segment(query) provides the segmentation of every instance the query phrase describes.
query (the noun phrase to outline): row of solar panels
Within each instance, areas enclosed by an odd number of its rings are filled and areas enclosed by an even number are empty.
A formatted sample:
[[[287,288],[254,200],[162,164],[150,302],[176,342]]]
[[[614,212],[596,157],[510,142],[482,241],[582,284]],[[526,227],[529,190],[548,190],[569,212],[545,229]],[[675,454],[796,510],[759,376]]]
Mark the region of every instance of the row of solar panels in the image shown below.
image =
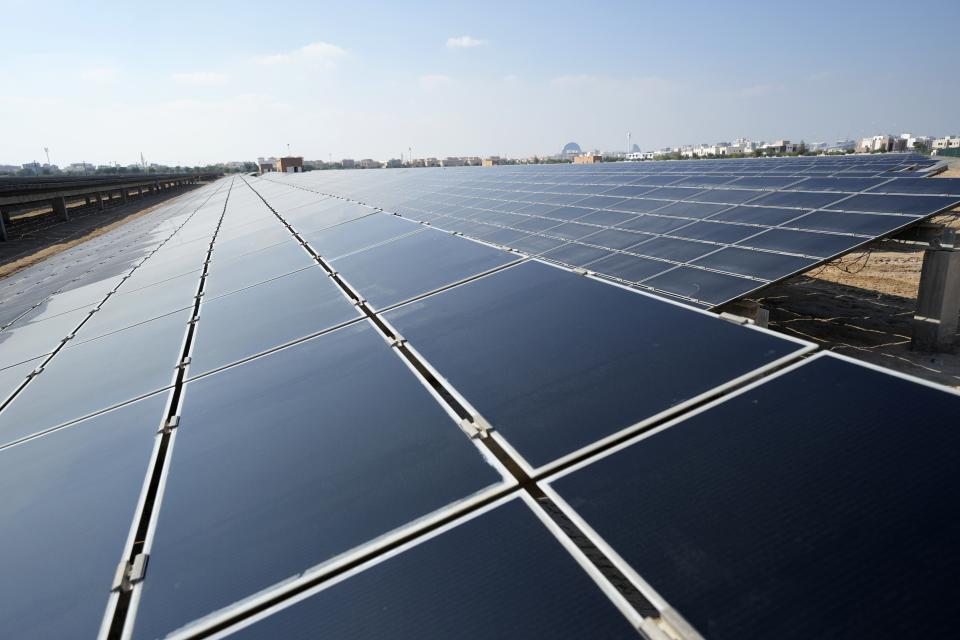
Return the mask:
[[[488,451],[456,428],[459,420],[385,340],[386,326],[475,413],[493,425],[495,439],[607,551],[675,627],[669,605],[710,637],[788,629],[820,636],[842,617],[870,608],[869,598],[834,592],[836,617],[812,616],[809,584],[837,584],[836,577],[857,566],[857,586],[881,588],[876,574],[858,566],[822,562],[803,585],[773,592],[761,617],[753,595],[758,579],[787,581],[789,563],[838,550],[829,534],[799,546],[776,534],[783,523],[815,516],[823,494],[811,489],[809,473],[778,475],[776,485],[802,501],[755,514],[744,496],[770,486],[736,470],[764,460],[763,470],[812,469],[831,497],[861,485],[834,487],[848,473],[860,482],[895,482],[875,469],[900,427],[917,433],[930,415],[950,415],[957,397],[832,358],[819,357],[657,435],[610,452],[591,452],[809,351],[810,345],[716,318],[363,208],[322,207],[316,195],[257,181],[257,189],[337,275],[378,313],[379,326],[366,319],[287,229],[244,183],[219,189],[162,246],[105,296],[0,414],[0,486],[5,486],[1,620],[18,637],[93,636],[102,624],[106,631],[118,594],[103,611],[113,567],[136,543],[135,513],[144,507],[142,489],[167,437],[166,462],[143,549],[150,554],[147,576],[136,585],[126,628],[135,638],[192,633],[240,615],[243,628],[224,629],[248,637],[443,635],[631,635],[641,621],[534,501],[515,497],[516,480]],[[749,561],[726,550],[722,527],[738,530],[752,516],[757,540],[737,540],[745,548],[779,556],[785,565]],[[730,430],[775,426],[780,449],[751,432],[730,436],[688,426],[730,408]],[[889,491],[844,499],[832,527],[853,526]],[[857,429],[879,429],[875,448],[842,448],[846,465],[833,465],[821,450],[858,435]],[[951,447],[931,446],[937,428],[916,447],[938,458],[924,473],[948,486]],[[55,295],[43,308],[50,336],[67,332],[68,299]],[[880,544],[913,543],[904,513],[890,510]],[[950,591],[907,599],[932,630],[941,622],[930,613]],[[705,440],[665,445],[640,465],[632,460],[666,435],[694,431]],[[714,478],[679,455],[705,456],[728,475]],[[871,390],[887,386],[873,420],[861,422]],[[906,415],[887,405],[919,394],[923,411]],[[194,326],[183,383],[174,383],[188,328]],[[833,403],[848,412],[831,421],[814,414]],[[702,481],[729,504],[713,512]],[[156,435],[172,412],[180,417],[170,436]],[[718,534],[714,540],[700,522],[705,510]],[[884,569],[905,570],[908,559],[892,558]],[[664,485],[651,496],[641,488],[656,480]]]
[[[416,170],[389,172],[383,180],[377,172],[320,172],[272,178],[319,193],[331,194],[530,255],[595,272],[635,286],[704,306],[718,306],[823,263],[883,236],[888,236],[960,204],[960,179],[898,178],[836,178],[637,175],[621,186],[563,182],[578,175],[573,166],[566,165],[551,172],[552,184],[530,175],[536,168],[497,167],[478,171]],[[350,208],[349,201],[334,200],[322,206]]]

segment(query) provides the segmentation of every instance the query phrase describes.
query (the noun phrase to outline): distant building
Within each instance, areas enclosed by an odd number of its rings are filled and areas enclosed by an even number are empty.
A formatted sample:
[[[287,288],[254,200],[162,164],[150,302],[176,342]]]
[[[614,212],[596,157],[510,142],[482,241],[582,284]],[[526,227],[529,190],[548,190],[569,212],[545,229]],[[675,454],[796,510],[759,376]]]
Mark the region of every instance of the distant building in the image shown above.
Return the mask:
[[[589,164],[598,163],[602,162],[603,158],[600,154],[583,154],[573,157],[573,164]]]
[[[503,164],[503,159],[498,156],[491,156],[482,160],[482,166],[486,167],[491,166],[497,166]]]
[[[359,165],[361,169],[381,168],[381,162],[371,159],[367,158],[359,160]]]
[[[876,136],[866,137],[862,139],[856,149],[858,153],[868,153],[876,151],[890,151],[894,149],[895,139],[892,135],[874,135]]]
[[[425,167],[440,167],[440,162],[437,158],[433,157],[429,157],[424,160]]]
[[[910,150],[919,149],[923,150],[932,148],[932,138],[928,136],[920,136],[909,133],[902,133],[900,137],[905,140],[906,150]]]
[[[262,157],[258,157],[257,162],[258,170],[261,175],[268,172],[273,172],[277,170],[276,167],[277,158],[273,157],[266,158]]]
[[[356,166],[355,160],[347,158],[341,160],[341,165],[344,169],[353,168]]]
[[[295,157],[290,156],[286,157],[277,158],[276,165],[276,171],[284,173],[298,173],[303,171],[303,157]]]
[[[442,167],[456,167],[465,166],[465,162],[462,158],[454,157],[446,157],[442,162]]]
[[[383,163],[383,168],[399,168],[403,166],[403,160],[393,158]]]
[[[68,165],[63,170],[68,173],[83,173],[88,172],[94,169],[94,165],[87,163],[80,162],[82,163],[72,163]],[[28,165],[24,165],[24,168],[34,168],[33,164]]]
[[[960,148],[960,136],[951,136],[949,135],[942,138],[939,138],[932,141],[932,148],[936,150],[956,148]]]
[[[774,142],[764,145],[763,149],[768,152],[773,153],[795,153],[798,149],[798,145],[787,140],[778,140]]]
[[[574,142],[568,142],[562,149],[559,155],[559,159],[572,159],[584,153],[578,143]]]

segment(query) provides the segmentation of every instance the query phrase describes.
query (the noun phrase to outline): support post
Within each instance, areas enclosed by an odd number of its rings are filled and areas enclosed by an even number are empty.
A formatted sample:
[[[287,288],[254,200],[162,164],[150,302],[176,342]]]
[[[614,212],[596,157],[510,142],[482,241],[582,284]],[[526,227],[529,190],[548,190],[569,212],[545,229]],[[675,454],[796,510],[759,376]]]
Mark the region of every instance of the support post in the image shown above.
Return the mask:
[[[65,199],[62,197],[52,199],[52,205],[54,213],[61,219],[65,221],[69,220],[69,214],[67,209]]]
[[[6,225],[9,221],[8,212],[0,208],[0,241],[6,242],[8,239],[8,237],[6,229]]]
[[[128,203],[128,189],[125,187],[121,189],[122,204],[125,205]]]
[[[102,193],[98,192],[96,195],[96,199],[98,208],[99,211],[103,211],[105,207]]]
[[[916,310],[913,321],[913,333],[910,347],[919,351],[934,351],[951,350],[955,345],[960,314],[960,251],[945,249],[927,249],[924,254]]]

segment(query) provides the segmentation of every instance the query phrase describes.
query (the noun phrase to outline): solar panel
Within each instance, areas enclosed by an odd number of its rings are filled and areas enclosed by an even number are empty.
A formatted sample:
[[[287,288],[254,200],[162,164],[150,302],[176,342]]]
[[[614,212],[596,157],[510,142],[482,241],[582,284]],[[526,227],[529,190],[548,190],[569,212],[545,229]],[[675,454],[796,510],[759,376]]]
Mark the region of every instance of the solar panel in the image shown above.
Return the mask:
[[[824,418],[833,392],[848,413],[905,421],[889,404],[896,397],[942,416],[956,411],[920,395],[937,392],[898,377],[896,390],[864,367],[820,371],[820,358],[776,375],[814,347],[689,307],[720,304],[919,220],[944,197],[916,182],[928,159],[876,157],[518,167],[432,171],[332,172],[223,180],[0,282],[0,405],[0,481],[9,472],[15,490],[1,510],[0,547],[17,550],[39,517],[54,536],[36,535],[0,576],[0,625],[20,636],[95,635],[92,625],[135,637],[204,634],[229,621],[227,632],[294,636],[301,627],[333,636],[450,630],[458,635],[617,636],[661,608],[661,625],[670,626],[670,603],[703,631],[699,610],[719,621],[752,622],[706,604],[716,593],[733,598],[757,567],[735,565],[721,576],[742,581],[709,591],[714,564],[696,556],[647,584],[609,548],[629,545],[576,524],[628,527],[638,518],[630,506],[619,519],[590,497],[554,508],[540,491],[563,468],[558,487],[727,406],[763,412],[770,404],[740,401],[811,370],[817,395],[793,403],[782,393],[773,420],[731,420],[788,427],[793,419],[830,444],[847,433]],[[722,419],[699,429],[718,481],[671,513],[668,497],[688,484],[664,482],[642,524],[654,528],[664,514],[679,513],[680,524],[716,524],[704,494],[724,506],[723,484],[742,481],[760,437],[750,437],[732,454]],[[823,458],[842,452],[857,464],[834,464],[814,478],[823,483],[849,470],[900,468],[900,444],[886,433],[864,446],[848,438]],[[890,492],[897,519],[913,503],[919,523],[936,520],[922,476]],[[682,451],[605,477],[616,488],[697,453]],[[781,526],[748,548],[768,550],[794,522],[778,503],[757,518],[759,537],[779,513]],[[810,452],[800,445],[763,449],[763,468],[788,469]],[[149,556],[147,574],[110,592],[118,560]],[[896,579],[921,592],[926,564],[901,565]],[[684,540],[653,532],[648,550],[662,564],[674,557],[655,550]],[[677,423],[609,456],[618,444],[674,418]],[[717,513],[750,522],[750,498]],[[689,610],[672,597],[683,590],[708,589]],[[819,546],[822,558],[846,552],[839,536]],[[684,306],[609,281],[611,277],[657,294],[685,298]],[[81,514],[97,491],[114,501]],[[42,493],[15,491],[21,475]],[[853,203],[884,212],[832,210]],[[863,486],[864,471],[843,487],[847,492]],[[771,581],[790,572],[771,560]],[[53,565],[78,575],[50,578]],[[613,585],[633,593],[634,611]],[[883,401],[873,408],[866,394],[879,390]],[[630,490],[628,500],[647,500],[642,488]],[[623,574],[650,598],[644,603]],[[844,492],[810,492],[847,500]],[[343,616],[343,601],[361,613]],[[919,464],[911,443],[906,463]],[[723,456],[744,456],[723,467]]]
[[[41,438],[0,450],[0,564],[3,568],[0,584],[0,614],[5,636],[21,638],[96,637],[104,616],[116,566],[124,558],[128,535],[167,399],[163,393],[94,417]]]
[[[949,179],[939,188],[923,177],[896,177],[894,172],[932,166],[932,161],[905,155],[898,160],[881,162],[862,157],[847,159],[710,161],[653,163],[616,163],[587,167],[569,165],[494,167],[479,175],[468,170],[398,170],[390,175],[390,189],[373,188],[374,173],[354,172],[333,177],[327,171],[290,178],[308,189],[348,198],[443,229],[547,258],[572,267],[584,267],[635,286],[705,306],[717,306],[840,255],[875,238],[891,234],[921,219],[960,204],[960,195]],[[653,283],[599,270],[613,252],[670,261],[671,271]],[[744,255],[743,249],[760,249],[739,241],[764,231],[790,228],[831,233],[804,237],[802,252],[792,252],[790,242],[763,250],[787,255],[776,262],[766,254]],[[744,256],[735,269],[727,271],[709,266],[687,241],[703,239],[723,246],[739,246],[722,254]],[[679,230],[700,219],[731,227],[726,229],[715,228],[707,238],[683,235]],[[636,252],[633,246],[649,238],[631,236],[627,231],[663,235],[667,239],[643,245],[655,253]],[[575,244],[561,245],[540,238],[565,239]]]
[[[188,383],[150,555],[152,571],[139,604],[134,637],[158,637],[392,532],[502,484],[501,476],[461,432],[450,417],[368,323],[355,324]]]
[[[331,262],[336,270],[375,308],[382,309],[517,261],[517,255],[428,229],[423,232],[406,236]]]
[[[317,265],[217,298],[203,300],[199,312],[204,322],[198,325],[191,356],[190,375],[198,375],[286,343],[362,317],[355,307],[351,304],[322,268]]]
[[[288,606],[271,612],[249,626],[229,631],[228,636],[238,640],[270,637],[294,639],[322,637],[356,639],[446,637],[470,639],[507,638],[637,638],[637,632],[522,502],[516,499],[485,512],[381,562],[370,565],[327,588],[311,593]]]
[[[896,635],[949,636],[956,625],[951,608],[959,593],[954,575],[960,566],[956,542],[960,517],[953,492],[960,463],[960,435],[946,416],[956,415],[960,396],[829,355],[820,356],[602,455],[548,483],[565,502],[634,572],[705,637],[856,638]]]
[[[543,263],[526,262],[385,313],[384,318],[534,467],[539,467],[628,428],[650,420],[743,375],[804,350],[804,345],[767,334],[759,333],[646,296],[626,295],[624,291]],[[625,340],[609,340],[610,336],[624,336]]]
[[[92,340],[67,347],[58,352],[0,413],[0,445],[4,445],[159,390],[172,384],[187,324],[192,314],[190,310],[171,314]]]

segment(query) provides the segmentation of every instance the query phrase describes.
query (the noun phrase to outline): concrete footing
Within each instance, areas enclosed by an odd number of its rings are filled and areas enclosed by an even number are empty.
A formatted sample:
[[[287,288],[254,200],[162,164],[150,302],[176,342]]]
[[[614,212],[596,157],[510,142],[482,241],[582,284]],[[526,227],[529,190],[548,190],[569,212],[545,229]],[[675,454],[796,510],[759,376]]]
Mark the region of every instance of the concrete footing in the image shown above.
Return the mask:
[[[61,219],[65,221],[70,219],[65,200],[63,197],[61,197],[52,199],[52,207],[55,214]]]
[[[948,249],[929,249],[925,251],[917,300],[917,306],[913,321],[912,349],[923,351],[940,351],[951,350],[956,348],[958,324],[960,320],[960,251]]]

